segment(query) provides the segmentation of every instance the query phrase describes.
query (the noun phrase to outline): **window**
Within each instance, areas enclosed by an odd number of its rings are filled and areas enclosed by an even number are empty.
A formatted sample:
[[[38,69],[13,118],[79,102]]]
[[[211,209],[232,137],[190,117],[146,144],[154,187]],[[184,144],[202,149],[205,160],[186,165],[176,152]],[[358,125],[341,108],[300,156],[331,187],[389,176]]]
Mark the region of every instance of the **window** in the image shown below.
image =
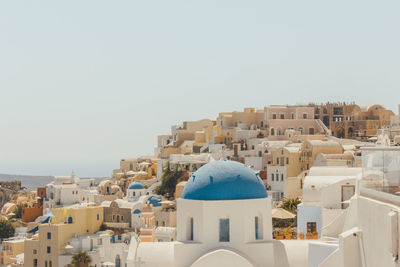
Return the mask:
[[[125,216],[121,215],[121,221],[123,221],[124,217]]]
[[[38,266],[38,259],[33,259],[33,266],[36,267]]]
[[[230,241],[229,230],[229,218],[224,218],[219,220],[219,242],[228,242]]]
[[[99,221],[99,217],[100,217],[98,213],[97,215],[97,221]]]
[[[47,232],[47,239],[50,240],[51,238],[51,232]]]
[[[285,180],[284,179],[284,175],[282,174],[281,174],[281,181]]]
[[[52,267],[52,261],[50,259],[49,263],[49,267]]]
[[[271,176],[271,180],[274,181],[274,174],[272,172]]]
[[[68,217],[68,224],[72,224],[73,223],[73,219],[70,215],[70,217]]]
[[[45,267],[48,267],[48,263],[49,262],[45,261]]]
[[[303,113],[303,119],[307,119],[308,118],[308,114],[307,113]]]
[[[258,240],[259,238],[259,231],[258,233],[259,229],[259,223],[258,216],[256,216],[255,219],[255,239]]]
[[[187,226],[187,240],[193,241],[194,239],[194,222],[193,217],[189,217],[188,219]]]
[[[120,257],[120,255],[117,255],[115,259],[115,267],[120,267],[121,262]]]
[[[307,222],[307,233],[312,233],[316,231],[316,222]]]
[[[276,164],[279,164],[279,157],[277,157],[276,160]]]
[[[263,239],[263,229],[262,216],[256,216],[255,219],[255,239],[258,240]]]
[[[166,224],[164,220],[162,223],[162,226],[165,226]]]
[[[294,118],[294,113],[292,111],[291,116],[292,121]]]
[[[286,160],[286,164],[289,164],[289,158],[287,156]]]
[[[35,255],[37,254],[37,250],[35,248],[33,251],[34,256]]]
[[[280,114],[280,119],[284,119],[285,118],[283,113]]]
[[[47,246],[47,253],[50,254],[51,252],[51,247],[49,246]]]
[[[277,114],[275,113],[272,114],[272,119],[275,119],[273,120],[277,119]]]

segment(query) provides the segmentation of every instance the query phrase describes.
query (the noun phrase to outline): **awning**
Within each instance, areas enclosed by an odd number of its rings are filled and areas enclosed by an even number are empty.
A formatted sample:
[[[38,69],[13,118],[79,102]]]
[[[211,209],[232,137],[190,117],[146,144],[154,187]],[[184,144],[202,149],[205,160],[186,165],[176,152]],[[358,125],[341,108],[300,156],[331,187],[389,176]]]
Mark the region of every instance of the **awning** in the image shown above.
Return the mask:
[[[27,232],[28,233],[30,234],[33,233],[37,232],[39,227],[37,225],[36,227]]]
[[[281,219],[292,219],[296,217],[296,215],[284,209],[280,208],[276,208],[272,210],[272,218]]]

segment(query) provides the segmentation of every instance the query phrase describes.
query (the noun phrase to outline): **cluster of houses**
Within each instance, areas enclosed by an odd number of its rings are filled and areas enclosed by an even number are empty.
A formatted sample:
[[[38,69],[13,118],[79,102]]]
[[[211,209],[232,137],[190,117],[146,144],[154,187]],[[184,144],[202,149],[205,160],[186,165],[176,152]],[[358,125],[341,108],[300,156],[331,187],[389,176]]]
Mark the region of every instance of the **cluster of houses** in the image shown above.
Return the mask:
[[[39,187],[22,211],[21,219],[27,227],[18,229],[15,237],[3,241],[0,253],[0,265],[35,267],[69,267],[73,255],[80,251],[86,251],[92,259],[91,267],[178,266],[323,266],[398,266],[400,217],[400,150],[396,147],[400,129],[400,116],[380,105],[365,107],[343,103],[328,103],[290,106],[269,106],[261,110],[247,108],[242,112],[221,112],[217,119],[186,122],[179,126],[171,126],[171,134],[159,136],[154,157],[127,158],[121,159],[119,169],[113,170],[112,177],[98,183],[95,179],[80,179],[73,173],[69,176],[57,177],[45,187]],[[276,240],[273,235],[272,212],[285,199],[302,199],[297,208],[297,233],[316,234],[317,239]],[[183,172],[176,185],[175,196],[156,195],[154,189],[161,184],[163,171],[166,166]],[[2,213],[6,218],[13,210],[10,203],[5,204]]]

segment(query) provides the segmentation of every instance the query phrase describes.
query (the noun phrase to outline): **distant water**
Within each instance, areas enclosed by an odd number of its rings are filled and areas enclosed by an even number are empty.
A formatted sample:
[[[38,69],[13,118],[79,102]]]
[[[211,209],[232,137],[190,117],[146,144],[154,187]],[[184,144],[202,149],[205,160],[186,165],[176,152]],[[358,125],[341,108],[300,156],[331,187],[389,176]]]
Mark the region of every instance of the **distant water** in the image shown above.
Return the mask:
[[[38,187],[42,187],[53,181],[54,181],[54,176],[34,176],[24,175],[4,174],[0,174],[0,181],[8,181],[17,180],[21,181],[22,187],[25,187],[29,189],[34,190]],[[99,182],[106,178],[100,177],[101,178],[96,177],[96,182]]]

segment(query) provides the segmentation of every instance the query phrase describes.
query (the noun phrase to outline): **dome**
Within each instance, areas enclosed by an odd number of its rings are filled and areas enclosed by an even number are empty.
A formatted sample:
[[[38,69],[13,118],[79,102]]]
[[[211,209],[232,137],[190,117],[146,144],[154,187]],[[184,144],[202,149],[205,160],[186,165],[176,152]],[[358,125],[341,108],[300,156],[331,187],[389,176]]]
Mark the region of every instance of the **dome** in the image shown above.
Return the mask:
[[[133,212],[133,214],[139,214],[142,212],[138,209],[135,209]]]
[[[140,189],[144,189],[143,185],[141,183],[137,182],[133,182],[129,185],[128,189],[132,189],[135,190]]]
[[[182,193],[182,199],[199,200],[226,200],[249,199],[265,198],[268,196],[264,185],[260,178],[249,168],[243,164],[235,161],[225,161],[214,161],[203,166],[190,177]]]

